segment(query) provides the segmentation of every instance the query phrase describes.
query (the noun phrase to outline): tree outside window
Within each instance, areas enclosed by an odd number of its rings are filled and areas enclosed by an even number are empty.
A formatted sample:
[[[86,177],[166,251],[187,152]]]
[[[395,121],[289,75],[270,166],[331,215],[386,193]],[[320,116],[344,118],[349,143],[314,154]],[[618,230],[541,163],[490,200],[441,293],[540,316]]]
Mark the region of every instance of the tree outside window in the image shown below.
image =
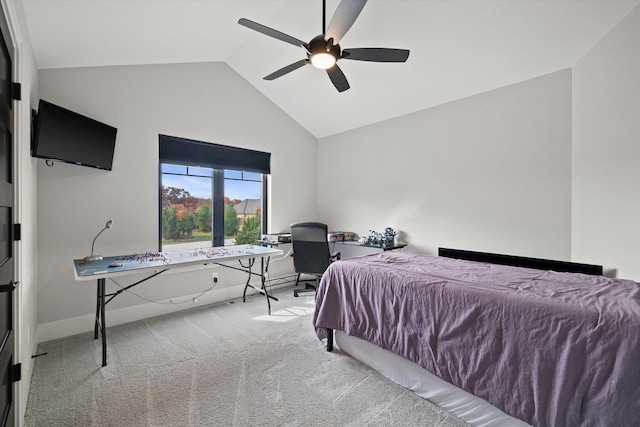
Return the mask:
[[[261,220],[259,212],[257,215],[248,218],[244,220],[242,226],[238,232],[235,240],[237,244],[257,244],[261,237]]]
[[[239,222],[238,216],[233,203],[229,202],[225,207],[224,226],[224,230],[225,237],[231,237],[235,236],[238,230]]]
[[[204,204],[199,207],[197,211],[198,225],[198,230],[204,233],[211,232],[212,228],[212,213],[211,209],[208,204]]]

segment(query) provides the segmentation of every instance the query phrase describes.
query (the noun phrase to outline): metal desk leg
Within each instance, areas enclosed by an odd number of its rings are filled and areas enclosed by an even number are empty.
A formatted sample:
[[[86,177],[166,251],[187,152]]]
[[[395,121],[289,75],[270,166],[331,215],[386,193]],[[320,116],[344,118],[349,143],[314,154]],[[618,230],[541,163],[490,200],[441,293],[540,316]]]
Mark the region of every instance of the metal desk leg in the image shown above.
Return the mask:
[[[247,266],[246,266],[240,262],[241,268],[234,267],[223,264],[218,264],[226,267],[242,271],[248,274],[248,276],[243,293],[243,302],[246,302],[246,292],[249,287],[253,288],[266,297],[268,306],[268,313],[271,314],[270,298],[276,301],[279,299],[269,294],[266,285],[266,276],[268,269],[270,257],[269,256],[265,265],[264,257],[261,257],[261,268],[260,273],[256,272],[252,272],[252,268],[255,262],[256,258],[251,258]],[[260,276],[261,280],[261,287],[254,287],[250,282],[253,275]]]
[[[96,309],[94,327],[94,339],[98,339],[98,331],[100,319],[100,279],[98,279],[96,285],[97,294],[96,299]]]
[[[243,293],[243,302],[246,302],[246,294],[247,288],[252,287],[251,283],[250,282],[252,275],[251,271],[253,264],[254,259],[253,259],[251,260],[250,260],[246,271],[248,274],[248,276]],[[239,264],[242,265],[242,263]]]
[[[270,257],[267,260],[266,266],[265,267],[264,257],[261,257],[261,287],[264,292],[267,301],[268,307],[268,315],[272,314],[271,313],[271,310],[269,298],[269,295],[267,291],[265,283],[266,281],[265,276],[268,270],[268,268]]]
[[[97,289],[98,287],[97,296],[98,299],[97,308],[95,330],[94,338],[97,339],[97,331],[99,327],[101,333],[102,343],[102,366],[107,366],[107,350],[106,333],[105,310],[105,278],[97,279]]]

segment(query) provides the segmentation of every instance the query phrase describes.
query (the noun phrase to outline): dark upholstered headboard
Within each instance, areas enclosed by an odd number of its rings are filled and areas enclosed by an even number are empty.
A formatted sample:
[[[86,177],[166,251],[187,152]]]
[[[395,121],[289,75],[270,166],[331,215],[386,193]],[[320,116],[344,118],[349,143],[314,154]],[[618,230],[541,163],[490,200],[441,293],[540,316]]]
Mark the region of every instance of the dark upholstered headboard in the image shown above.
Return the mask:
[[[530,268],[544,270],[551,270],[559,272],[563,272],[580,273],[594,275],[603,275],[603,268],[601,265],[585,264],[560,261],[525,257],[462,250],[446,248],[439,248],[438,256],[467,260],[513,266]]]

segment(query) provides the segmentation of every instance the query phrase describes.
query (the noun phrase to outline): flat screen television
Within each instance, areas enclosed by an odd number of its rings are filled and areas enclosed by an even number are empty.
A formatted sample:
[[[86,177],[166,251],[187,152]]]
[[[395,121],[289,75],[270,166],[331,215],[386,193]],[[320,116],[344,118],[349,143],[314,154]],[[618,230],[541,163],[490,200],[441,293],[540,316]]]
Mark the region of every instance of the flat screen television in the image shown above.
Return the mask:
[[[35,136],[32,146],[32,156],[46,159],[62,161],[68,163],[107,170],[111,170],[115,145],[117,129],[113,127],[46,101],[40,99],[35,125]]]

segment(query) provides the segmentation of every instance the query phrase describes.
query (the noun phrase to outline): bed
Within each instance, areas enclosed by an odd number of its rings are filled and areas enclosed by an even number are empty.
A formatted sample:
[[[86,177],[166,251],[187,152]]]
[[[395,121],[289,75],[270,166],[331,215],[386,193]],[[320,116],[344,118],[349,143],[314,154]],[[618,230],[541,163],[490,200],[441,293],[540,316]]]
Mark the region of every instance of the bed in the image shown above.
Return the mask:
[[[442,255],[466,257],[461,259],[391,251],[343,260],[331,265],[322,278],[318,291],[314,323],[318,339],[327,339],[327,350],[332,347],[334,330],[340,348],[402,385],[433,401],[473,425],[595,426],[636,425],[640,409],[640,285],[632,281],[603,277],[599,266],[564,263],[540,265],[541,260],[496,255],[498,264],[468,260],[478,257],[469,251],[441,250]],[[537,265],[540,269],[509,266],[509,262],[521,265]],[[474,253],[484,257],[496,254]]]

